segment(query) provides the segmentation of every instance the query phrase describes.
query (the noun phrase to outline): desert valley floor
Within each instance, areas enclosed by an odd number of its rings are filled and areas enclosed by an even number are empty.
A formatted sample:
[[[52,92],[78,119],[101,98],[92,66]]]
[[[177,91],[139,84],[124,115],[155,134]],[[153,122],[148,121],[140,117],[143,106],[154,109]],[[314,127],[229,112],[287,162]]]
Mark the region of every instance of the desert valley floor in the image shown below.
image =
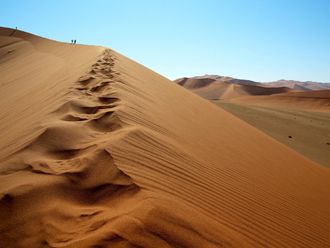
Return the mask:
[[[282,143],[283,143],[292,148],[301,154],[324,166],[330,167],[330,112],[324,112],[308,111],[300,109],[281,108],[272,106],[272,107],[254,105],[238,104],[220,101],[214,101],[215,104],[219,106],[269,135]]]

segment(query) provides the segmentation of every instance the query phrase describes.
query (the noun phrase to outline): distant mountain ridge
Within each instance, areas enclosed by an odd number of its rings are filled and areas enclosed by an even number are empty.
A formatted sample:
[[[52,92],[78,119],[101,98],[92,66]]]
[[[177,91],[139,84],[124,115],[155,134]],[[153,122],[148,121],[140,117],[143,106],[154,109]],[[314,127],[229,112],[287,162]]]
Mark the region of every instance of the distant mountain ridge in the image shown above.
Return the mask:
[[[227,99],[238,98],[236,97],[255,95],[268,95],[285,93],[293,90],[287,87],[265,87],[263,84],[248,80],[234,79],[236,78],[218,76],[216,75],[204,75],[206,76],[201,76],[189,78],[185,77],[186,78],[177,79],[176,82],[180,85],[200,96],[209,100]]]
[[[301,82],[303,81],[288,80],[282,79],[277,81],[264,83],[265,84],[268,86],[273,87],[288,87],[295,90],[301,90],[305,91],[312,90],[321,90],[330,89],[330,83],[324,83],[309,81]]]
[[[250,80],[240,79],[229,77],[228,76],[210,75],[206,74],[206,75],[191,77],[185,77],[174,80],[174,81],[183,86],[187,88],[195,88],[196,82],[192,87],[191,82],[186,84],[187,81],[201,81],[197,86],[203,87],[213,82],[222,82],[243,85],[252,85],[266,87],[273,87],[277,88],[280,87],[284,87],[289,88],[295,90],[307,91],[312,90],[321,90],[330,89],[330,83],[325,83],[309,81],[285,80],[285,79],[269,82],[258,82]]]
[[[244,96],[262,96],[280,94],[301,91],[306,92],[311,91],[330,90],[330,83],[307,82],[303,82],[291,80],[284,80],[284,79],[273,82],[266,82],[262,83],[249,80],[239,79],[225,76],[213,75],[205,75],[201,76],[178,78],[175,82],[198,95],[209,100],[220,100],[231,99]]]

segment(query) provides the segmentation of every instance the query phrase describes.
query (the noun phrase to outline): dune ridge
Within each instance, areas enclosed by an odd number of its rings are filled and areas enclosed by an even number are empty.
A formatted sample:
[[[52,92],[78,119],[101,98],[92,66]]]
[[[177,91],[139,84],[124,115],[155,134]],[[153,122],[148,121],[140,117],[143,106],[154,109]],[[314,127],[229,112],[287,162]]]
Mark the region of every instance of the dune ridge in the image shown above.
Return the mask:
[[[322,247],[329,246],[330,214],[330,201],[327,197],[330,180],[329,170],[319,166],[233,116],[148,69],[107,48],[81,46],[76,48],[66,44],[60,44],[61,49],[80,49],[64,66],[66,70],[57,71],[55,75],[71,70],[73,60],[81,59],[82,63],[59,87],[64,91],[63,96],[56,98],[50,90],[43,91],[52,101],[43,103],[49,108],[33,116],[36,121],[28,121],[21,129],[24,140],[3,152],[0,169],[0,219],[0,246],[9,247]],[[47,53],[59,45],[56,41],[49,44],[34,37],[40,44],[35,46]],[[9,143],[23,138],[8,135],[4,143]],[[50,77],[49,85],[58,85],[58,81]],[[12,114],[6,121],[17,121],[16,115]],[[7,64],[19,58],[5,58]],[[3,71],[9,73],[11,68],[2,67]],[[25,110],[31,115],[36,109]],[[44,99],[35,99],[39,105]],[[50,59],[49,64],[59,64]],[[24,82],[20,82],[20,87],[25,88]],[[37,60],[37,66],[45,61]],[[0,126],[2,131],[8,126]]]
[[[110,85],[115,82],[120,84],[117,72],[113,70],[114,59],[107,48],[91,69],[89,73],[80,77],[71,89],[69,100],[52,112],[43,129],[27,146],[2,160],[1,173],[2,181],[1,186],[2,196],[0,202],[2,223],[0,244],[9,247],[114,247],[132,246],[153,247],[218,247],[227,242],[230,246],[241,242],[231,238],[230,230],[225,232],[214,224],[214,230],[208,231],[202,220],[205,216],[196,217],[200,214],[189,209],[180,210],[180,203],[176,203],[176,214],[166,209],[166,205],[160,207],[162,200],[159,196],[155,202],[153,195],[144,191],[126,174],[118,168],[106,146],[110,141],[130,132],[135,129],[121,122],[115,113],[119,106],[119,100]],[[180,215],[186,216],[187,212],[194,217],[188,223]],[[223,233],[220,241],[208,238]],[[176,226],[171,227],[171,218]],[[32,199],[33,207],[29,206]],[[164,229],[162,221],[166,224]],[[209,219],[208,224],[213,222]]]

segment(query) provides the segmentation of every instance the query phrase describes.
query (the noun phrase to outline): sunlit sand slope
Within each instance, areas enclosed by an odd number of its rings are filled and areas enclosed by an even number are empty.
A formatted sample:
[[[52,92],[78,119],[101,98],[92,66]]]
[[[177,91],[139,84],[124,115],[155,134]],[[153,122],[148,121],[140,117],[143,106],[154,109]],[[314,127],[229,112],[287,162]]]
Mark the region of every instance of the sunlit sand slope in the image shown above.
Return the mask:
[[[1,77],[1,140],[0,191],[0,247],[9,247],[326,247],[330,245],[330,200],[328,196],[330,174],[328,170],[317,165],[226,112],[144,67],[109,49],[97,47],[72,45],[54,42],[18,32],[11,37],[8,29],[1,29],[0,69]]]

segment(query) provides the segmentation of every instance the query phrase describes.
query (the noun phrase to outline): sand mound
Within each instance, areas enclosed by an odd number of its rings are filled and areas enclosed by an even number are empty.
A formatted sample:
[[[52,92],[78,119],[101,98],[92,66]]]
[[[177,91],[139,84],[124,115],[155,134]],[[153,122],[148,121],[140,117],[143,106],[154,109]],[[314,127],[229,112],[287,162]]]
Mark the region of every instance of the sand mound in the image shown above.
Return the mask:
[[[326,247],[330,245],[330,201],[327,196],[330,185],[330,175],[329,171],[313,163],[224,111],[142,66],[109,49],[97,47],[72,45],[49,41],[34,36],[17,33],[10,37],[7,29],[2,29],[0,34],[6,45],[1,47],[0,68],[1,76],[1,129],[5,135],[1,137],[0,199],[0,247],[7,247]]]

